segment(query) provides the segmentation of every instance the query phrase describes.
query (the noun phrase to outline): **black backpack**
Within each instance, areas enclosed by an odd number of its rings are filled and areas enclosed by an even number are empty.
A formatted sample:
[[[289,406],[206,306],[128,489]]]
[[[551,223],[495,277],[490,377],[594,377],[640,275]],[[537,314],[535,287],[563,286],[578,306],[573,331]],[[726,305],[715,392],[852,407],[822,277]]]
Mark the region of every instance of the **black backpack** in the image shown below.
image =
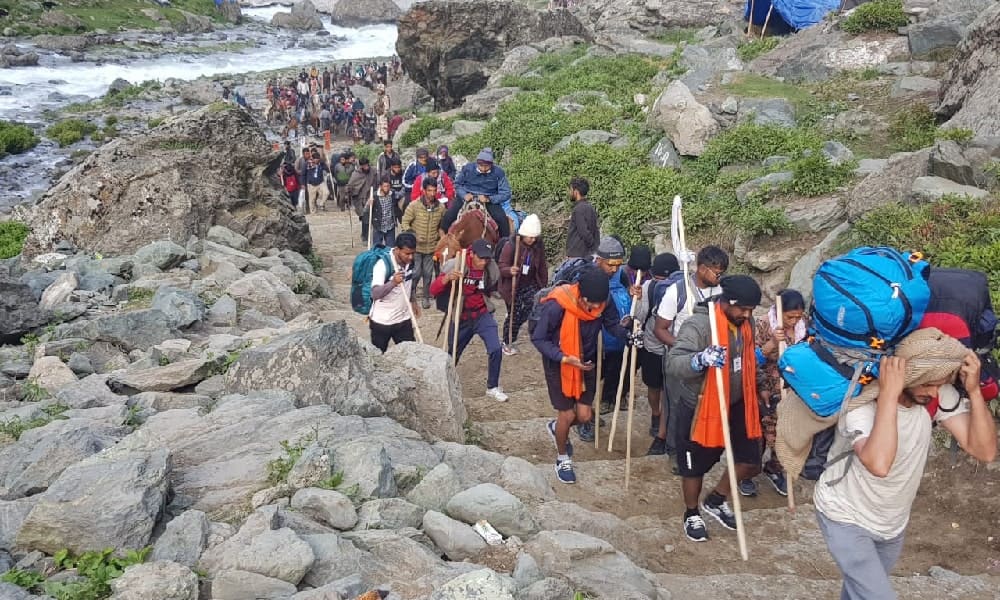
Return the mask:
[[[677,302],[678,312],[686,303],[687,294],[683,271],[677,271],[672,273],[664,280],[652,282],[652,291],[650,297],[649,311],[643,324],[642,330],[644,330],[650,318],[654,316],[667,290],[673,285],[678,284],[678,295]]]
[[[536,292],[532,299],[532,307],[528,317],[528,326],[529,334],[533,333],[535,327],[540,317],[542,300],[556,287],[560,285],[576,283],[584,273],[590,270],[599,268],[594,262],[581,258],[572,258],[565,261],[556,269],[550,285]]]

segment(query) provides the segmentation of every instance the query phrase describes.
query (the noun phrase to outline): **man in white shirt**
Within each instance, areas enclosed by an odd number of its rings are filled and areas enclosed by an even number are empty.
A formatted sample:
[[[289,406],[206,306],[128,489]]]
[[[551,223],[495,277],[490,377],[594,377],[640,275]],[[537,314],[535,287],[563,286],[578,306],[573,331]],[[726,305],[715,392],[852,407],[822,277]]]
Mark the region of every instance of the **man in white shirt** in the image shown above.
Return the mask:
[[[658,341],[665,346],[663,353],[664,358],[676,341],[676,335],[683,323],[691,314],[686,306],[692,307],[723,292],[719,282],[729,267],[729,255],[718,246],[710,245],[702,248],[697,254],[695,271],[689,274],[691,281],[684,286],[683,295],[679,291],[680,282],[669,287],[664,294],[658,306],[654,308],[655,320],[653,327],[653,334]],[[653,443],[652,454],[672,454],[671,447],[676,436],[676,432],[669,417],[672,410],[672,404],[676,398],[671,396],[670,388],[673,383],[665,377],[664,388],[666,396],[665,409],[661,413],[656,434]]]
[[[830,456],[835,457],[849,450],[846,460],[834,461],[815,485],[814,500],[820,527],[830,551],[844,578],[840,600],[896,600],[889,576],[901,552],[906,525],[922,477],[931,441],[932,420],[948,430],[967,454],[989,463],[997,454],[997,436],[995,423],[980,390],[980,362],[977,356],[954,339],[940,334],[929,357],[928,347],[901,343],[894,356],[881,359],[877,399],[849,412],[844,417]],[[961,399],[952,384],[956,370],[969,398]],[[930,408],[935,397],[939,400],[932,416]]]
[[[380,260],[373,266],[371,288],[372,305],[369,315],[369,322],[371,333],[371,343],[384,353],[388,346],[390,340],[397,344],[406,341],[414,341],[415,337],[410,315],[410,307],[415,317],[420,318],[420,308],[409,295],[406,288],[410,287],[413,273],[412,262],[416,247],[416,236],[411,232],[403,232],[396,237],[395,246],[389,253],[389,260],[392,272],[390,273],[384,260]]]

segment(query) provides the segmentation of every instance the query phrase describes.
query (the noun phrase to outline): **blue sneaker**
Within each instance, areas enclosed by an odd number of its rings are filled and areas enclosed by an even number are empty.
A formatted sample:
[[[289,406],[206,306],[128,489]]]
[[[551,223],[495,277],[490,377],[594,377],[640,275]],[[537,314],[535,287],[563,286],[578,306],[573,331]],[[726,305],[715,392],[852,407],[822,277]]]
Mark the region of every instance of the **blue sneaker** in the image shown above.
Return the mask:
[[[756,497],[758,494],[758,487],[756,483],[753,479],[744,479],[740,481],[738,486],[740,495],[747,497]]]
[[[788,496],[787,484],[787,480],[784,473],[777,473],[765,472],[764,474],[779,495],[784,496]]]
[[[556,460],[555,470],[559,481],[565,484],[576,484],[576,478],[571,458],[563,461]]]
[[[547,424],[547,430],[554,443],[556,443],[556,420],[552,419]],[[569,457],[573,457],[573,447],[571,442],[567,436],[566,445],[566,453]],[[558,447],[555,448],[558,454]]]
[[[590,422],[586,423],[583,423],[577,426],[577,433],[581,441],[589,443],[593,442],[595,438],[594,429],[594,424]]]

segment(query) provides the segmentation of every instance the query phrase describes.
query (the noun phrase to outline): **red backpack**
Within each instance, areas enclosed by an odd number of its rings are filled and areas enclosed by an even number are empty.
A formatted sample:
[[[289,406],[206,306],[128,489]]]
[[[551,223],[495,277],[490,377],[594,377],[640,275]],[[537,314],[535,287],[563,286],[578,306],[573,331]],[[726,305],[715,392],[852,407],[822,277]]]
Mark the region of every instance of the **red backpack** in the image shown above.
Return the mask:
[[[297,177],[294,173],[284,176],[284,186],[285,190],[289,193],[294,193],[300,189],[300,185]]]

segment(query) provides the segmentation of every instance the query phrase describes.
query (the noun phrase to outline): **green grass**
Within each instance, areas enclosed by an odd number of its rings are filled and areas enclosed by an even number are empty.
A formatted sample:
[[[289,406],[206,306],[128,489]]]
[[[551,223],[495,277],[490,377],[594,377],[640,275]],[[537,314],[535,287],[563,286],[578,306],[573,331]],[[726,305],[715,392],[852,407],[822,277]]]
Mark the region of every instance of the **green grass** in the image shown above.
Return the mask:
[[[415,123],[400,137],[399,144],[404,147],[412,147],[416,145],[426,138],[432,130],[439,129],[448,130],[457,117],[451,118],[441,118],[434,115],[422,117]]]
[[[165,121],[165,117],[154,117],[148,119],[147,124],[148,129],[153,129],[161,125]]]
[[[0,259],[4,259],[11,258],[20,254],[22,250],[24,242],[30,230],[25,224],[17,221],[5,221],[0,223]]]
[[[216,21],[222,21],[221,16],[215,9],[213,0],[172,0],[170,7],[160,7],[146,0],[64,0],[59,3],[58,9],[81,20],[85,31],[103,30],[112,31],[128,29],[151,29],[161,25],[144,14],[143,9],[155,8],[171,23],[175,25],[185,20],[180,10],[209,17]],[[20,0],[0,0],[0,8],[7,10],[8,16],[0,18],[0,27],[12,27],[21,34],[31,35],[41,33],[61,34],[78,33],[66,28],[48,28],[38,25],[38,18],[42,11],[41,3],[27,2]]]
[[[700,28],[671,28],[653,36],[652,40],[666,44],[673,44],[690,43],[694,42],[696,38],[696,34]]]
[[[87,136],[93,134],[97,131],[97,126],[90,122],[82,119],[74,118],[70,118],[59,122],[48,127],[45,132],[46,136],[56,141],[60,147],[68,146],[81,141]]]
[[[39,140],[32,130],[26,126],[18,123],[5,121],[0,121],[0,157],[4,154],[19,154],[25,152],[38,144]]]
[[[286,440],[281,441],[280,445],[284,453],[282,456],[267,462],[268,482],[272,485],[278,485],[287,481],[288,475],[308,445],[316,439],[314,435],[308,435],[294,444]]]
[[[118,91],[110,90],[101,98],[82,103],[71,104],[62,109],[64,113],[75,114],[124,106],[127,102],[145,97],[150,92],[158,91],[163,87],[158,80],[147,80],[137,84],[132,84]]]
[[[748,62],[763,54],[775,49],[781,40],[777,37],[766,37],[762,39],[753,39],[749,41],[742,42],[738,47],[737,52],[742,61]]]
[[[895,32],[899,28],[907,25],[908,20],[903,10],[903,0],[873,0],[856,8],[849,16],[840,23],[841,29],[852,34],[858,34],[873,31],[880,31]]]
[[[69,407],[60,403],[58,403],[41,408],[43,415],[32,419],[22,420],[18,415],[0,422],[0,434],[8,436],[14,440],[18,440],[24,431],[44,426],[55,420],[64,419],[63,413],[69,409]]]
[[[139,287],[128,289],[128,297],[125,308],[128,309],[133,309],[148,308],[151,304],[155,293],[154,289]]]
[[[892,142],[892,148],[897,151],[913,151],[932,146],[936,140],[952,140],[962,143],[970,141],[975,134],[972,130],[963,128],[947,129],[941,129],[937,127],[935,115],[926,104],[918,103],[901,109],[890,122],[888,134]]]

